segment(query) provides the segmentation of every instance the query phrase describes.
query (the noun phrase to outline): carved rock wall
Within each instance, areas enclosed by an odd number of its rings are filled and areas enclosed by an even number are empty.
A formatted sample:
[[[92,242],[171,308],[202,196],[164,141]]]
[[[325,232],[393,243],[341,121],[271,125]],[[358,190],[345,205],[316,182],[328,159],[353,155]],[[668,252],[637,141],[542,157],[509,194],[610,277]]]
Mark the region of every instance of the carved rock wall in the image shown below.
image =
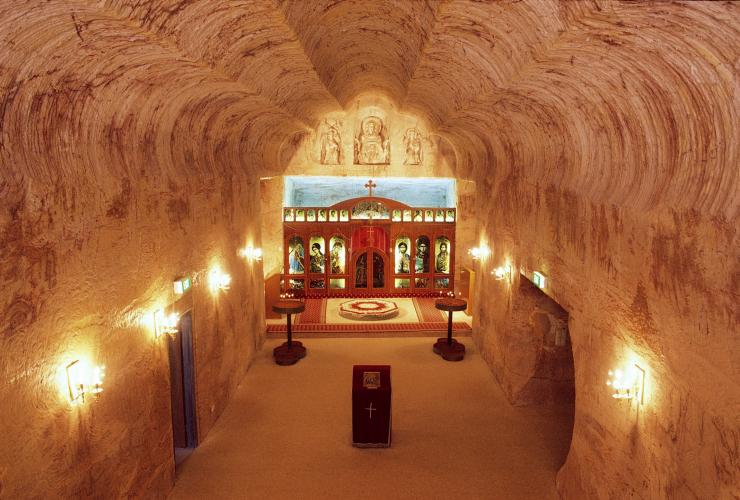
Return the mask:
[[[738,493],[737,405],[740,400],[736,366],[738,356],[736,294],[733,290],[737,252],[736,221],[674,211],[645,213],[583,200],[573,194],[509,179],[497,184],[493,200],[480,207],[487,215],[483,230],[492,236],[494,250],[491,266],[510,258],[516,269],[544,271],[550,281],[546,292],[568,311],[576,379],[576,409],[573,440],[568,460],[558,476],[558,489],[565,498],[731,498]],[[505,388],[519,380],[505,370],[507,343],[506,325],[515,318],[512,293],[521,278],[516,275],[511,288],[483,273],[479,291],[489,293],[490,300],[480,303],[475,328],[476,340]],[[614,400],[606,384],[608,370],[626,367],[635,361],[647,369],[646,399],[644,405]]]
[[[568,314],[556,303],[532,284],[528,279],[520,278],[516,289],[511,290],[508,302],[495,307],[497,316],[494,322],[496,326],[495,341],[488,345],[483,357],[491,364],[494,373],[512,404],[517,405],[540,405],[545,404],[570,405],[574,404],[574,370],[572,352],[568,332]],[[506,278],[493,286],[497,292],[508,291],[512,283]]]
[[[142,30],[90,5],[67,2],[28,2],[21,8],[13,2],[0,5],[0,30],[3,49],[0,78],[0,389],[3,444],[0,456],[0,498],[165,496],[174,480],[167,350],[163,339],[155,339],[148,320],[152,312],[173,302],[172,279],[185,273],[197,277],[188,301],[192,301],[198,426],[203,439],[244,373],[264,331],[261,272],[237,257],[237,249],[259,238],[258,167],[274,168],[281,141],[274,129],[280,124],[297,129],[296,121],[256,94],[190,60]],[[63,368],[75,358],[105,365],[107,373],[101,399],[81,405],[69,405]],[[233,277],[232,289],[215,297],[208,291],[206,274],[216,264]]]

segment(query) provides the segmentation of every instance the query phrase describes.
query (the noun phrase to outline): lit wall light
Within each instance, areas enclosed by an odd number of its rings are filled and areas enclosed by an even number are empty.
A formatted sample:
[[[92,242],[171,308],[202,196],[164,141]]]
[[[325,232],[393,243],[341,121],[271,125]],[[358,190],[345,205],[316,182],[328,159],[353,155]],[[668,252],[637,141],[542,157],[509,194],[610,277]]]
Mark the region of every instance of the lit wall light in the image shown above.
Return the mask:
[[[239,253],[242,257],[246,259],[250,262],[261,261],[263,253],[261,248],[255,248],[250,245],[240,250]]]
[[[508,263],[503,266],[500,266],[496,268],[491,272],[495,277],[496,280],[501,280],[507,278],[510,282],[512,278],[512,266]]]
[[[489,247],[485,245],[480,245],[482,246],[472,248],[467,252],[472,256],[473,260],[481,260],[486,258],[490,255],[491,251]]]
[[[209,273],[209,287],[212,293],[216,293],[220,290],[229,290],[232,278],[229,274],[222,272],[220,268],[217,267],[212,269]]]
[[[66,366],[67,382],[70,401],[73,403],[79,402],[84,403],[86,394],[90,394],[96,397],[103,391],[103,380],[105,376],[105,366],[99,365],[92,367],[83,361],[76,360]]]
[[[537,271],[534,271],[532,280],[535,285],[539,288],[541,289],[545,289],[547,281],[547,279],[545,275]]]
[[[644,401],[645,370],[635,363],[626,370],[617,369],[608,371],[609,378],[606,385],[612,388],[612,397],[616,399],[636,399],[641,405]]]
[[[166,334],[175,335],[178,331],[179,315],[173,313],[166,315],[163,310],[159,310],[154,313],[154,325],[155,337],[159,337]]]
[[[192,285],[192,281],[189,276],[185,276],[176,280],[173,282],[174,292],[177,295],[182,295],[190,289]]]

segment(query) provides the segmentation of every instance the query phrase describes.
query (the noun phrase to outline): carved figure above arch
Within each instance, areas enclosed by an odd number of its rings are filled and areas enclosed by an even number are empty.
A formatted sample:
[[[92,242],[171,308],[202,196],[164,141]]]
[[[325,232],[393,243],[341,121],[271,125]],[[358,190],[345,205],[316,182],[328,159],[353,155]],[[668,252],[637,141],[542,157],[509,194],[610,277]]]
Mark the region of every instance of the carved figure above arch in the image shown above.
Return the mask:
[[[386,128],[381,118],[374,116],[368,116],[361,121],[359,129],[356,134],[354,142],[354,164],[360,165],[371,164],[384,164],[386,165],[390,163],[390,142]]]

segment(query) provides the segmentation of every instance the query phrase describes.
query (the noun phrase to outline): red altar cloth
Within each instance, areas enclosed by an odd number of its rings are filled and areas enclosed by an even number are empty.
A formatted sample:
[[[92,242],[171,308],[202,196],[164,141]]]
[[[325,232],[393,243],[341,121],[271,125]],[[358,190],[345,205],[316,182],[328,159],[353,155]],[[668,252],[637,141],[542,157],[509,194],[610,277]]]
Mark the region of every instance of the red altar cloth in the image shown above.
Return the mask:
[[[391,441],[391,392],[390,365],[354,365],[353,370],[352,405],[353,439],[353,446],[360,447],[390,447]]]

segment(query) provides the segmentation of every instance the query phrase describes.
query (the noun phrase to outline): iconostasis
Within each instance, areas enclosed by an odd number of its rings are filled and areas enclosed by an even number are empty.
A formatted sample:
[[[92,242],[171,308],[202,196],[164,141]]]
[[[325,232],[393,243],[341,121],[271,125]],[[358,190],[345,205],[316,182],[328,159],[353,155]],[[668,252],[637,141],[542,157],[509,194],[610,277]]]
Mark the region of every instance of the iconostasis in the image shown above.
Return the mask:
[[[283,207],[284,264],[280,288],[311,296],[387,296],[436,295],[454,289],[454,265],[456,208],[413,206],[387,198],[367,196],[342,201],[328,206]]]

